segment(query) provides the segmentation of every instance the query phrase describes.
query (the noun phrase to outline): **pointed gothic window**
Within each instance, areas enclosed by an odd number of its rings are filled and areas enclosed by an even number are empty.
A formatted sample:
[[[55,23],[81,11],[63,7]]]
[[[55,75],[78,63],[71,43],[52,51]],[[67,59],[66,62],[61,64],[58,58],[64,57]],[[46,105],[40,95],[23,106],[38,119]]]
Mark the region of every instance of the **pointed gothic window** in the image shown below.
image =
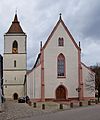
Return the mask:
[[[62,53],[58,55],[57,62],[57,73],[58,77],[64,77],[65,75],[65,58],[63,54]]]
[[[17,52],[18,54],[18,44],[16,40],[13,42],[12,49],[12,53],[16,54]]]
[[[60,37],[59,36],[58,42],[58,46],[64,46],[64,39]]]

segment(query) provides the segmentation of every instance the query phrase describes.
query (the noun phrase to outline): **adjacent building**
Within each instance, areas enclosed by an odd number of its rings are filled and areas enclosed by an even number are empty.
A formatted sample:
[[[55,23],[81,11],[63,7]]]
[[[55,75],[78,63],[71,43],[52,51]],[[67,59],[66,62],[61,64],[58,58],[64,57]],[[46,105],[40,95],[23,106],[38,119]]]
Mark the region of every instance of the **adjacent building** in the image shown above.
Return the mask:
[[[4,102],[3,101],[2,96],[3,98],[3,58],[0,54],[0,103]]]

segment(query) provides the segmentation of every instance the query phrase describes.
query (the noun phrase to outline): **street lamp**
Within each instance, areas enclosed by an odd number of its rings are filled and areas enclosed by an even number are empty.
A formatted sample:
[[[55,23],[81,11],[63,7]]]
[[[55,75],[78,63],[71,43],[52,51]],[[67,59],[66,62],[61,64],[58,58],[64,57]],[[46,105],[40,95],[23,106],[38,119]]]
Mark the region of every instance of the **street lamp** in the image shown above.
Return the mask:
[[[78,98],[80,101],[80,94],[81,88],[79,86],[78,88],[76,88],[77,93],[78,91]]]
[[[77,90],[75,91],[80,92],[81,88],[80,89],[79,87],[75,89]]]

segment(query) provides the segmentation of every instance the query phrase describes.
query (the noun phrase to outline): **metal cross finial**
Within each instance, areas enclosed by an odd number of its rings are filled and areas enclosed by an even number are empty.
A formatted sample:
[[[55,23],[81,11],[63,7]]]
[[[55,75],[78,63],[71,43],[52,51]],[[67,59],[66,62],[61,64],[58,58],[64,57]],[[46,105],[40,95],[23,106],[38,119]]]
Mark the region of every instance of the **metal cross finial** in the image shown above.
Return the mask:
[[[60,12],[59,16],[60,14],[60,18],[61,20],[61,15],[62,15]]]
[[[80,44],[80,40],[79,43],[79,48],[81,45]]]
[[[17,14],[17,9],[16,7],[15,14]]]

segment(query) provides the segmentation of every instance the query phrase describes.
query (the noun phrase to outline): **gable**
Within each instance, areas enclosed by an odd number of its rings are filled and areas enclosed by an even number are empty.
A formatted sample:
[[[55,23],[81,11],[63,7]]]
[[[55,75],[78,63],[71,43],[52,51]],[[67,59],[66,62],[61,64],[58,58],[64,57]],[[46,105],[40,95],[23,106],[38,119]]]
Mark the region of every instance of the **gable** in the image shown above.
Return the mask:
[[[59,20],[52,31],[47,40],[43,47],[45,49],[49,42],[52,38],[54,35],[55,34],[60,34],[58,36],[60,37],[61,35],[62,37],[64,32],[66,37],[67,35],[67,37],[72,43],[75,47],[76,49],[81,50],[80,48],[75,41],[68,29],[61,18]]]

